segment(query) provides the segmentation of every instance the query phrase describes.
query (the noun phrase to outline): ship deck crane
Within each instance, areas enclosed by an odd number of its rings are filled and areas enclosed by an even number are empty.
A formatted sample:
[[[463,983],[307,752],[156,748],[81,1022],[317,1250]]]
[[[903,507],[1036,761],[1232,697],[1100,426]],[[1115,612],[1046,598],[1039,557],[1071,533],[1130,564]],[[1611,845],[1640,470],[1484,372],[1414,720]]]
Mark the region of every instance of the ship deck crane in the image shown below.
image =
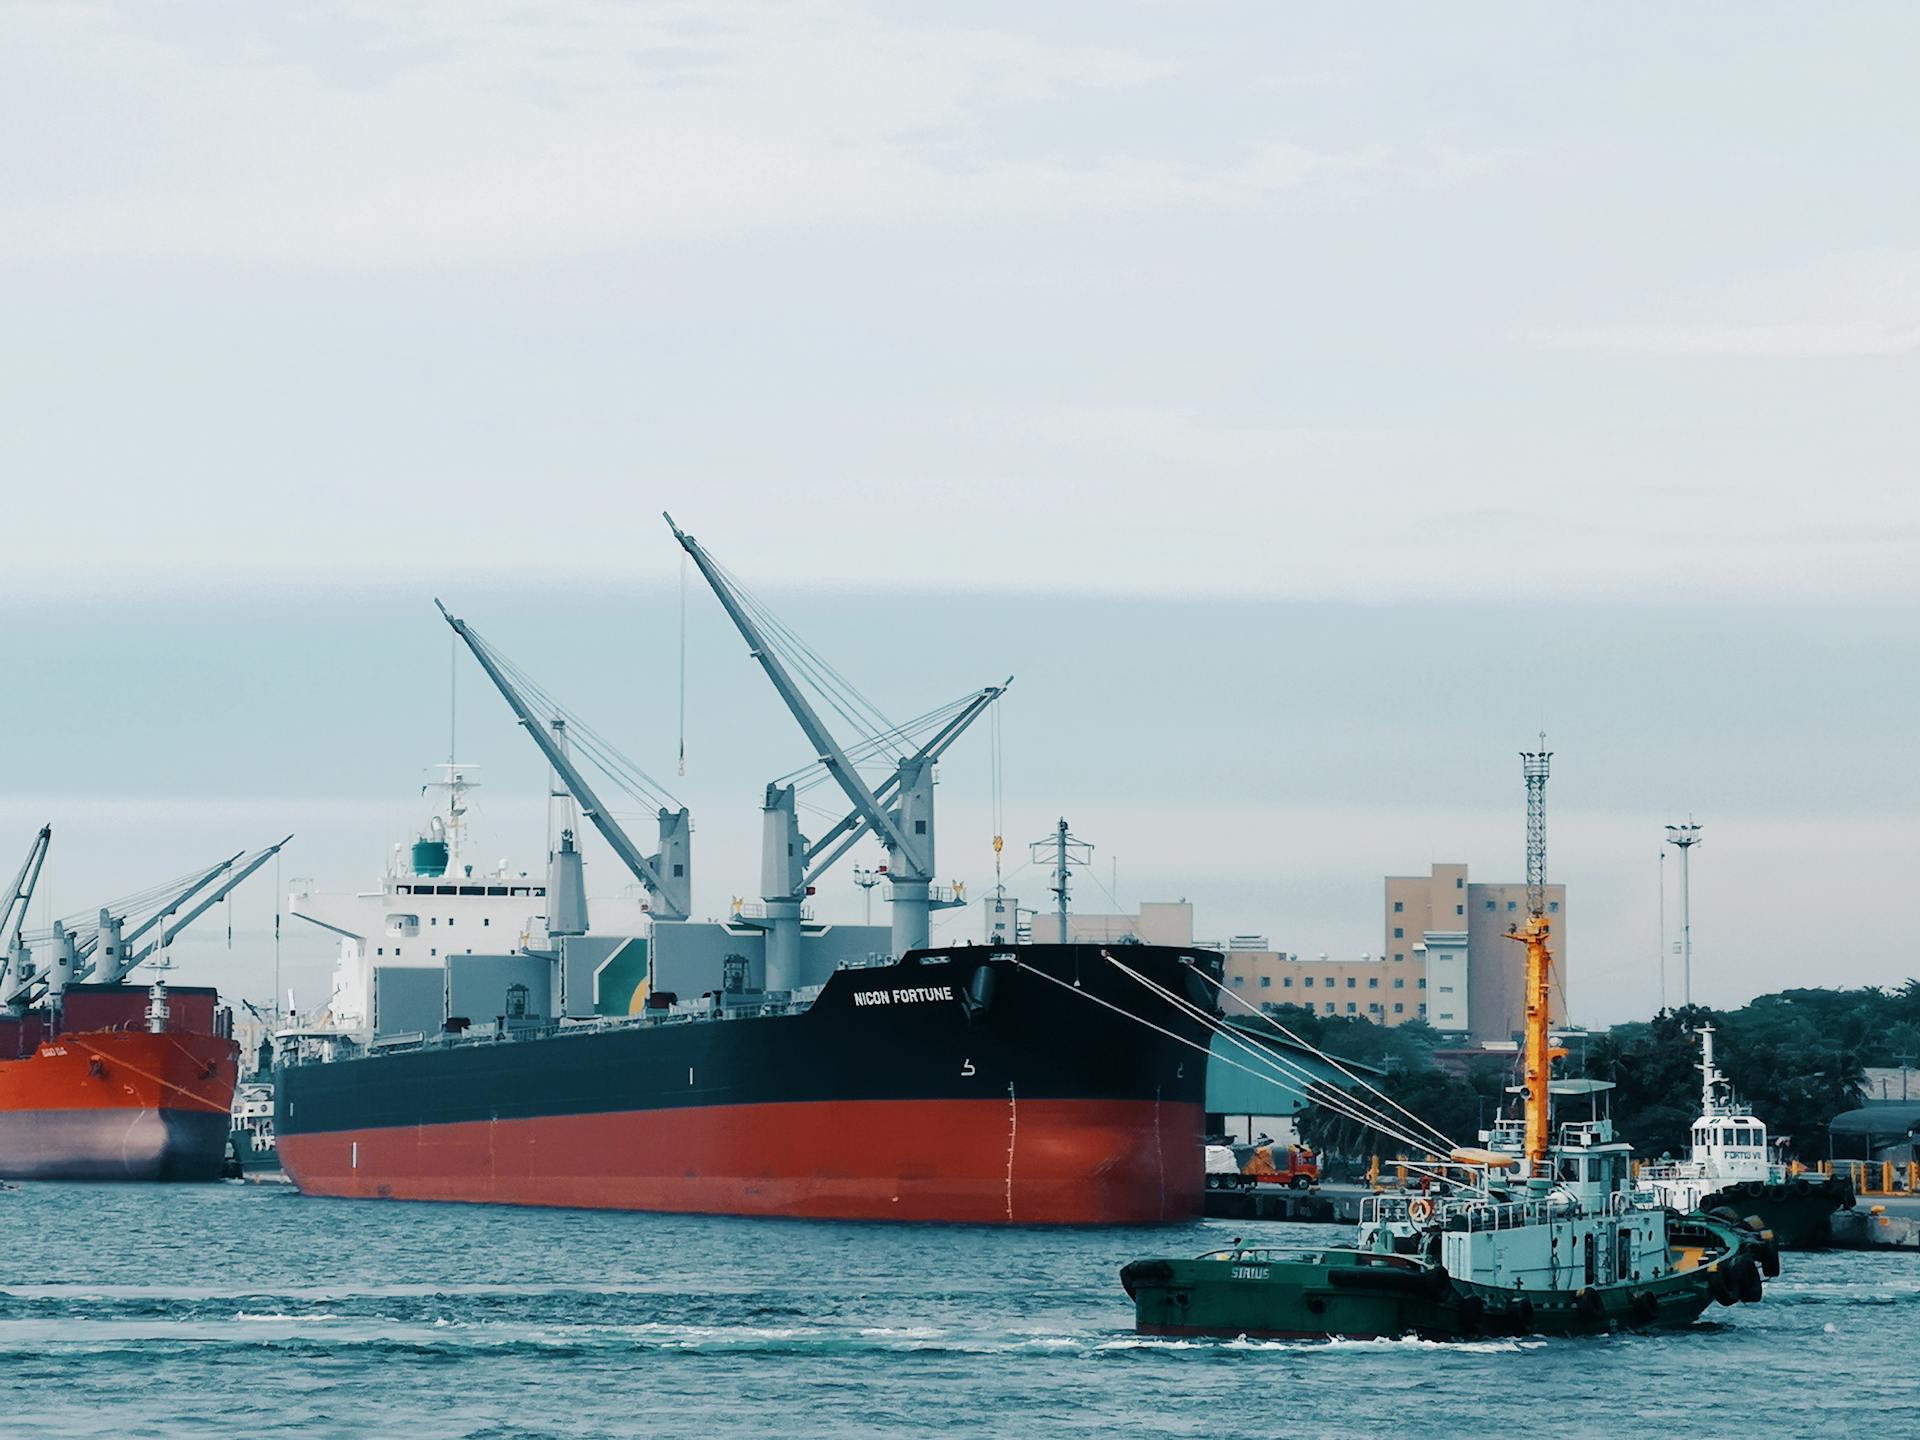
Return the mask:
[[[706,550],[664,514],[673,535],[697,567],[811,745],[815,756],[851,804],[851,812],[811,846],[799,833],[794,785],[769,784],[763,807],[762,891],[768,936],[765,988],[771,990],[792,989],[798,980],[801,903],[807,887],[864,834],[873,833],[887,850],[893,952],[900,954],[928,943],[931,910],[960,902],[933,895],[935,848],[933,782],[935,761],[1011,684],[985,688],[967,699],[919,750],[898,760],[893,771],[877,789],[870,787],[808,699],[740,592]]]
[[[130,932],[125,929],[129,909],[102,908],[94,932],[80,937],[58,920],[53,925],[51,962],[43,967],[27,963],[27,951],[17,946],[20,963],[11,966],[8,982],[0,988],[0,1004],[14,1008],[57,996],[73,983],[117,984],[253,874],[291,840],[291,836],[250,856],[243,851],[164,889],[157,898],[151,896],[138,908],[152,912]],[[160,933],[142,946],[139,941],[157,928]]]
[[[243,850],[232,855],[196,875],[152,908],[152,913],[130,933],[124,932],[126,913],[115,914],[111,907],[101,907],[94,933],[73,945],[72,973],[67,977],[69,981],[88,980],[97,983],[116,983],[139,962],[129,958],[129,949],[168,915],[226,873],[245,854]],[[57,934],[55,942],[65,944]]]
[[[161,934],[139,949],[131,949],[132,942],[175,911],[180,901],[164,907],[131,938],[121,960],[103,974],[104,957],[88,978],[92,983],[116,983],[156,952],[168,946],[179,933],[228,895],[278,853],[294,837],[290,834],[280,841],[255,853],[233,869],[240,856],[227,863],[228,874],[222,882],[202,897],[170,924],[161,924]],[[203,887],[195,886],[191,894]]]
[[[452,629],[464,642],[585,814],[652,899],[652,913],[659,920],[684,921],[691,911],[690,813],[684,806],[676,811],[663,806],[659,810],[659,851],[645,856],[604,804],[563,744],[564,730],[541,718],[504,670],[499,657],[480,636],[436,599],[435,604]],[[563,851],[571,845],[571,836],[561,836]]]
[[[0,999],[9,992],[8,978],[26,959],[20,936],[50,843],[51,827],[49,823],[43,826],[36,836],[9,891],[5,909],[0,911]]]

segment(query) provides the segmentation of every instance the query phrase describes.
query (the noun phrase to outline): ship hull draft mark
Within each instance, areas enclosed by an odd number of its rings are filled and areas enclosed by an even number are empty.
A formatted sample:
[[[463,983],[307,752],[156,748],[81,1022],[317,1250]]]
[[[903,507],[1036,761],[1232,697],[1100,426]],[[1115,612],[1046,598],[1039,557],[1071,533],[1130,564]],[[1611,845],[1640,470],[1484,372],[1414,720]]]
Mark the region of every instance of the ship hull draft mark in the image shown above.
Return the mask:
[[[282,1068],[276,1092],[278,1144],[286,1173],[307,1193],[771,1216],[1003,1223],[1149,1223],[1194,1217],[1202,1199],[1206,1032],[1102,959],[1097,947],[1039,947],[1008,953],[972,947],[838,972],[802,1013],[625,1026],[533,1038],[443,1044]],[[1220,957],[1129,946],[1115,953],[1150,979],[1200,1001]]]
[[[1202,1178],[1197,1157],[1204,1117],[1199,1105],[1116,1101],[1035,1101],[1018,1105],[1017,1131],[1005,1101],[869,1101],[797,1103],[505,1120],[281,1138],[282,1163],[306,1194],[344,1197],[476,1202],[772,1217],[1034,1224],[1147,1224],[1188,1218],[1199,1206]]]

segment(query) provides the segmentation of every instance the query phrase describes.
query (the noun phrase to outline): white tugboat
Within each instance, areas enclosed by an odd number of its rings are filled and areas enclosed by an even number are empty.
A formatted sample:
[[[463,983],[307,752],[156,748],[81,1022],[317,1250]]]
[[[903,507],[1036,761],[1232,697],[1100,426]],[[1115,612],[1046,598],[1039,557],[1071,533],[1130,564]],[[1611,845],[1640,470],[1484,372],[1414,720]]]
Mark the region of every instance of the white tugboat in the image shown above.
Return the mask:
[[[1654,1162],[1641,1166],[1640,1181],[1654,1190],[1669,1208],[1679,1211],[1721,1212],[1758,1220],[1786,1248],[1816,1248],[1827,1243],[1830,1213],[1855,1203],[1851,1183],[1845,1177],[1797,1172],[1775,1158],[1766,1127],[1735,1094],[1728,1078],[1715,1066],[1713,1026],[1700,1026],[1702,1088],[1701,1112],[1691,1126],[1689,1155],[1686,1160]]]

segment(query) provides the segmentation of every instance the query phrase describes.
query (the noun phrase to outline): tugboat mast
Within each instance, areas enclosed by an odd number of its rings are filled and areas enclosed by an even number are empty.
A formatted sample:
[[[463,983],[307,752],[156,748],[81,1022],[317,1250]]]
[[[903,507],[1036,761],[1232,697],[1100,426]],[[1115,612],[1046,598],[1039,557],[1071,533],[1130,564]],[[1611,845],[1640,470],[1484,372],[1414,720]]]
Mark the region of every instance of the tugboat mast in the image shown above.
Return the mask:
[[[1544,749],[1545,735],[1542,731],[1540,751],[1521,753],[1527,796],[1527,889],[1528,913],[1524,926],[1508,935],[1526,946],[1526,994],[1524,1062],[1525,1146],[1531,1172],[1535,1177],[1544,1173],[1550,1139],[1550,1089],[1552,1061],[1567,1052],[1552,1047],[1549,1034],[1551,959],[1548,943],[1550,928],[1545,912],[1545,792],[1552,754]]]

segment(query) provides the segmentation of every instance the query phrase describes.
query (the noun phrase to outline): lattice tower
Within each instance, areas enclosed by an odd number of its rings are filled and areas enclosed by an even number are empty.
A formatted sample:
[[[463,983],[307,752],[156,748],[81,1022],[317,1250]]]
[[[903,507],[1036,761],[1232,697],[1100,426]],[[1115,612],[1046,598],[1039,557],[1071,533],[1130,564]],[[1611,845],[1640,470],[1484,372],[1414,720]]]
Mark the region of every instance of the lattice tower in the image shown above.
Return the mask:
[[[1544,892],[1546,881],[1545,794],[1550,767],[1551,753],[1545,750],[1545,731],[1540,735],[1541,749],[1536,752],[1521,752],[1527,795],[1527,846],[1526,865],[1528,909],[1530,916],[1544,915]]]

